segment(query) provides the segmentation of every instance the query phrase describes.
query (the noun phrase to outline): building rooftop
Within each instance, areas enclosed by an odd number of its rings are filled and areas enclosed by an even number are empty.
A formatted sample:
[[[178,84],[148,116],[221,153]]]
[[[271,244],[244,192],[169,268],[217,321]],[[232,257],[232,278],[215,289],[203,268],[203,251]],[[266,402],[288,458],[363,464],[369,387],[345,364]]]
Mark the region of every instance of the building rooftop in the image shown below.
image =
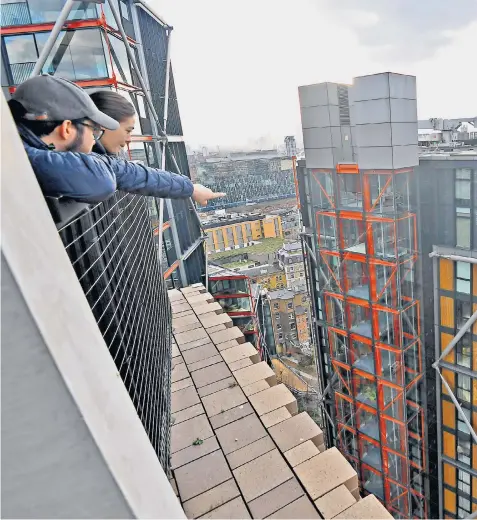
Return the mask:
[[[297,242],[285,243],[283,244],[283,248],[280,250],[289,253],[297,252],[300,253],[302,252],[302,247],[300,242],[296,241]]]
[[[307,310],[302,306],[300,305],[295,307],[295,314],[298,315],[302,315],[307,313]]]
[[[265,265],[261,265],[249,268],[240,269],[240,273],[245,275],[249,277],[255,277],[263,275],[263,276],[270,275],[283,272],[278,265],[263,264]]]
[[[247,275],[241,272],[220,266],[215,265],[209,263],[208,267],[209,277],[222,276],[231,276],[238,277],[247,278]]]
[[[202,285],[196,284],[181,290],[169,290],[173,313],[173,342],[171,458],[173,476],[170,482],[188,518],[331,518],[330,513],[348,518],[393,518],[374,497],[360,499],[356,472],[336,448],[326,449],[322,431],[306,412],[299,413],[296,399],[284,384],[278,384],[275,373],[266,362],[261,362],[257,350],[251,345]]]
[[[305,294],[305,291],[299,291],[297,292],[291,291],[287,289],[280,289],[282,290],[273,291],[269,291],[268,294],[269,299],[285,299],[283,300],[293,299],[296,294],[300,294],[301,293]]]

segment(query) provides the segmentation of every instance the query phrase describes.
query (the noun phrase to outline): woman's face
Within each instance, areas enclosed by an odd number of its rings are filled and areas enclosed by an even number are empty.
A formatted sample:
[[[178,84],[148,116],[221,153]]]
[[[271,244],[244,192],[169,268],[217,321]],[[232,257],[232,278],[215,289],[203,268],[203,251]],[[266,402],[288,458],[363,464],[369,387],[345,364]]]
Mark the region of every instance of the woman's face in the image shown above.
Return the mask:
[[[119,153],[121,149],[131,142],[131,135],[135,126],[135,115],[122,120],[118,129],[113,131],[109,130],[105,130],[104,134],[101,139],[101,143],[109,153],[115,154]]]

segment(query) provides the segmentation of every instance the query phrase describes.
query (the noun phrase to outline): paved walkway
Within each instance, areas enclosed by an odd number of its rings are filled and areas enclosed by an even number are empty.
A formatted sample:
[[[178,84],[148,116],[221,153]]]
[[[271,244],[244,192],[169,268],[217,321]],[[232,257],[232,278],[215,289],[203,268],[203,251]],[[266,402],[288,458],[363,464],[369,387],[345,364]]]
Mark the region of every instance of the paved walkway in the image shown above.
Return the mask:
[[[202,285],[198,284],[184,289],[168,291],[173,311],[173,341],[171,457],[173,476],[172,483],[188,518],[344,518],[389,519],[393,518],[373,495],[360,499],[356,472],[336,448],[325,449],[322,431],[306,412],[298,413],[297,402],[285,385],[277,384],[276,375],[268,365],[260,360],[257,352],[218,304]]]

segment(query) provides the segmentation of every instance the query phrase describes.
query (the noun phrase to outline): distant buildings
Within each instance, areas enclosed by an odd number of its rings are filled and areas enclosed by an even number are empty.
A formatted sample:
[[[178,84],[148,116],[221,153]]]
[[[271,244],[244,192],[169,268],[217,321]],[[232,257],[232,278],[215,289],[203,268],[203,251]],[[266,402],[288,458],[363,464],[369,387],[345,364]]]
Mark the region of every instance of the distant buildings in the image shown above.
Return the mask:
[[[205,230],[207,234],[207,244],[208,252],[220,252],[238,249],[248,246],[261,239],[283,237],[283,233],[281,225],[281,216],[270,216],[259,215],[248,219],[241,217],[234,219],[220,219],[204,224]]]
[[[256,203],[271,200],[276,200],[295,197],[295,189],[291,159],[280,156],[275,150],[247,153],[230,153],[225,157],[212,156],[204,157],[196,157],[196,163],[194,167],[196,171],[197,181],[219,192],[225,192],[228,196],[210,202],[205,210],[232,207],[249,203]]]
[[[286,279],[286,285],[289,290],[298,291],[302,291],[306,290],[306,281],[301,242],[294,242],[292,243],[284,243],[282,248],[278,252],[278,260],[280,268],[284,270]]]
[[[283,289],[287,287],[286,272],[276,264],[270,265],[266,264],[264,265],[260,265],[243,269],[240,269],[240,273],[248,276],[255,284],[259,284],[261,287],[270,290]]]
[[[292,157],[296,157],[297,155],[297,151],[296,140],[294,136],[286,136],[285,139],[286,156],[291,158]]]
[[[299,350],[301,343],[310,341],[308,317],[309,309],[309,297],[306,291],[298,292],[294,292],[284,289],[283,290],[271,291],[266,294],[270,310],[270,318],[274,335],[274,340],[278,354],[284,354]]]

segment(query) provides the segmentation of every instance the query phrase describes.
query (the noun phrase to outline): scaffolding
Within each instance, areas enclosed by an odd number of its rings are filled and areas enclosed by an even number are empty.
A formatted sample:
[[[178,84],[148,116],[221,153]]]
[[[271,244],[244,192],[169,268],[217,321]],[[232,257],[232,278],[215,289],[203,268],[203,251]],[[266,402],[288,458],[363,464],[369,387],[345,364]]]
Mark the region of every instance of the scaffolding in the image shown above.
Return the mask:
[[[415,267],[418,259],[416,216],[410,209],[410,185],[412,169],[390,170],[361,170],[355,165],[337,165],[336,169],[313,169],[309,171],[309,185],[313,207],[315,235],[314,253],[309,251],[315,261],[319,294],[319,311],[323,320],[324,340],[329,349],[329,357],[326,361],[328,371],[338,376],[332,386],[333,392],[332,411],[336,444],[357,470],[363,492],[376,494],[395,517],[428,517],[425,494],[426,448],[422,383],[424,375],[421,347],[421,319]]]
[[[161,159],[157,166],[164,170],[168,166],[178,174],[183,175],[174,152],[175,141],[167,133],[169,115],[170,79],[171,70],[170,57],[170,47],[172,27],[161,21],[165,28],[167,36],[163,98],[162,117],[159,117],[151,96],[151,91],[146,72],[146,61],[141,43],[141,37],[136,10],[132,9],[133,24],[135,31],[135,40],[126,34],[118,8],[113,0],[93,0],[91,4],[101,4],[97,20],[89,21],[77,20],[71,21],[70,15],[74,9],[76,3],[83,5],[77,0],[66,0],[66,1],[37,60],[23,75],[27,78],[30,71],[30,77],[41,74],[47,62],[59,64],[71,38],[71,31],[67,30],[62,38],[60,34],[66,27],[72,30],[83,27],[97,27],[102,28],[111,65],[112,77],[105,80],[79,81],[78,84],[83,87],[108,86],[135,94],[139,93],[144,96],[150,116],[151,135],[135,137],[135,141],[150,142],[153,147],[153,154]],[[159,258],[161,265],[165,257],[163,253],[164,214],[166,209],[169,220],[167,227],[172,235],[176,260],[172,266],[163,273],[166,278],[170,276],[174,270],[178,269],[182,286],[187,286],[189,282],[184,265],[185,260],[199,247],[205,248],[205,234],[194,202],[189,198],[189,210],[193,216],[193,226],[199,230],[199,238],[183,253],[180,248],[177,219],[174,214],[174,206],[170,200],[158,199],[156,216],[158,223],[157,231]],[[130,85],[122,68],[108,37],[112,34],[121,38],[132,70],[133,80],[137,87]],[[111,26],[104,9],[103,5],[107,5],[117,28]],[[137,99],[131,95],[134,106],[138,109]],[[204,254],[206,264],[208,255]],[[138,66],[138,60],[143,70]],[[61,40],[57,46],[59,36]],[[132,44],[136,44],[133,50]]]

